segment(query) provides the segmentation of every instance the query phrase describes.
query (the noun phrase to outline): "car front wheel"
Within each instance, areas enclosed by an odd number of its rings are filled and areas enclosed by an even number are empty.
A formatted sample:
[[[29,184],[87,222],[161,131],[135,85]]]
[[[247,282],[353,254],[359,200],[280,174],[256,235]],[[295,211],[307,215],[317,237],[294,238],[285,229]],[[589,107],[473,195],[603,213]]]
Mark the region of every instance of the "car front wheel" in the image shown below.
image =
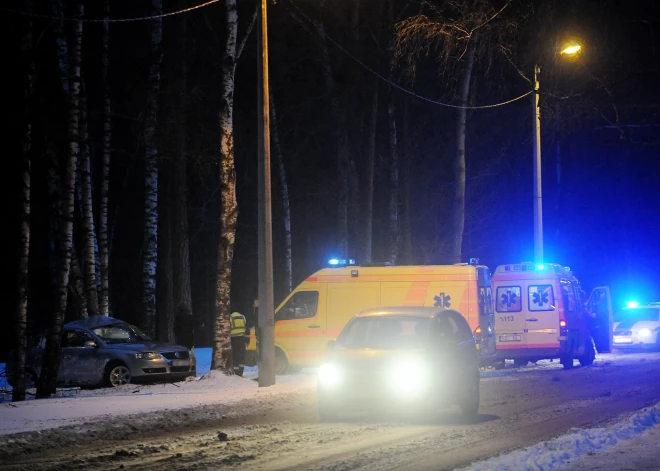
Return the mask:
[[[122,364],[115,364],[111,365],[107,368],[106,379],[108,385],[116,387],[127,384],[130,384],[131,380],[131,374],[129,368]]]

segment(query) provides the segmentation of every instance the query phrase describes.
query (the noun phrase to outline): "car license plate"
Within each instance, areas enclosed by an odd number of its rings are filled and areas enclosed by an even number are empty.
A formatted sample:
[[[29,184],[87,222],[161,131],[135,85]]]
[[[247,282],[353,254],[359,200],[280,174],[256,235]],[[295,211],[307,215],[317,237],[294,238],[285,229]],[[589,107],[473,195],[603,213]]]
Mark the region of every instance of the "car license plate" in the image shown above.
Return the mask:
[[[171,366],[177,367],[180,366],[189,366],[189,360],[185,359],[183,360],[179,359],[181,360],[172,360],[172,362]]]
[[[623,344],[631,344],[632,342],[632,338],[628,337],[616,336],[613,337],[613,341],[614,343]]]
[[[499,340],[500,342],[504,342],[521,341],[521,335],[519,334],[504,334],[506,335],[501,335],[499,336]]]

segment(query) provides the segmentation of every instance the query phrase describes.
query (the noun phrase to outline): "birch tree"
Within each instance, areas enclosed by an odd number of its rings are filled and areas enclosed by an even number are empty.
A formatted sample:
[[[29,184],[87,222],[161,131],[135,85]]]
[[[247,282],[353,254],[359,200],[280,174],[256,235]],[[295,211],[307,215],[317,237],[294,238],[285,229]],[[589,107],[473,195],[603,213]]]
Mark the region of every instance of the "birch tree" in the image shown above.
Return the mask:
[[[160,70],[162,59],[162,18],[151,19],[151,46],[149,76],[149,86],[147,95],[146,114],[144,128],[145,162],[144,211],[144,224],[142,280],[142,300],[144,312],[144,325],[145,333],[150,336],[155,336],[156,330],[156,273],[158,229],[158,151],[156,139],[156,132],[158,108],[158,97],[160,89]],[[156,16],[162,14],[162,0],[152,0],[152,15]]]
[[[99,274],[101,283],[99,303],[99,314],[109,316],[109,259],[108,236],[108,209],[109,187],[109,178],[111,151],[111,103],[108,84],[109,56],[109,22],[103,22],[102,27],[101,78],[103,93],[103,140],[101,174],[101,191],[99,209],[99,235],[98,239],[99,247],[100,270]],[[110,10],[110,0],[104,0],[104,18],[108,19]]]
[[[55,389],[60,364],[62,327],[67,305],[67,294],[73,237],[73,219],[75,199],[75,182],[79,142],[79,101],[81,80],[82,21],[73,21],[73,45],[71,53],[68,106],[69,106],[68,121],[69,147],[64,170],[60,228],[58,244],[58,263],[55,284],[55,304],[48,333],[41,374],[38,381],[37,397],[49,397]],[[64,37],[58,40],[58,57],[61,70],[68,69],[68,56]],[[61,3],[57,0],[51,0],[57,17],[61,19]],[[79,3],[74,14],[77,19],[81,19],[83,15],[83,6]],[[61,32],[61,20],[57,20],[59,24]]]
[[[18,277],[18,302],[16,312],[14,375],[13,381],[12,400],[14,402],[25,400],[25,370],[27,339],[26,337],[29,275],[30,227],[31,199],[31,170],[32,124],[30,116],[35,68],[33,59],[32,32],[32,21],[26,17],[21,46],[25,71],[24,80],[23,147],[22,151],[23,167],[23,187],[21,207],[20,244],[20,249]],[[24,7],[26,12],[32,12],[32,0],[24,0]]]
[[[397,50],[395,60],[407,62],[409,74],[414,77],[416,62],[423,56],[433,55],[439,62],[442,73],[449,77],[459,69],[459,98],[456,122],[456,153],[452,161],[454,184],[451,215],[451,232],[449,236],[448,262],[457,263],[462,260],[462,248],[465,220],[466,150],[467,107],[469,103],[472,81],[472,76],[476,61],[480,59],[488,64],[495,52],[505,50],[505,37],[515,26],[515,22],[500,15],[509,5],[509,1],[501,9],[496,9],[490,0],[471,0],[463,2],[453,1],[444,2],[439,6],[434,3],[426,3],[430,11],[429,15],[419,14],[400,22],[396,26],[395,42]]]
[[[219,115],[220,137],[220,176],[221,198],[220,231],[217,256],[214,336],[211,369],[220,369],[229,374],[232,372],[229,316],[230,312],[231,274],[238,208],[236,197],[236,178],[234,162],[234,138],[233,121],[235,74],[238,60],[256,18],[256,10],[241,40],[238,35],[238,13],[236,0],[226,0],[225,5],[226,20],[225,37],[225,45],[222,62],[222,90]]]
[[[86,311],[87,315],[99,315],[96,270],[97,247],[93,212],[90,156],[88,134],[86,89],[83,85],[80,100],[81,111],[80,130],[81,144],[80,167],[80,175],[81,203],[83,239],[83,258]]]

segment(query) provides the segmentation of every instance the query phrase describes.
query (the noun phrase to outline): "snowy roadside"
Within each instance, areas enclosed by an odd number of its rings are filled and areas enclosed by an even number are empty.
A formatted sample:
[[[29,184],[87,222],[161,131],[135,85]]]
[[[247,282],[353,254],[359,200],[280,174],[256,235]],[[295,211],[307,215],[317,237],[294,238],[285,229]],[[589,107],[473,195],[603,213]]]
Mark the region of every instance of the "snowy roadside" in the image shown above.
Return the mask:
[[[305,370],[300,374],[277,377],[275,386],[260,389],[256,380],[257,368],[248,368],[244,377],[228,376],[210,369],[211,349],[198,349],[196,352],[199,376],[191,381],[151,385],[131,384],[115,388],[105,388],[86,390],[75,388],[60,389],[50,399],[32,400],[17,403],[5,402],[11,399],[10,394],[4,394],[2,398],[5,403],[0,404],[0,435],[42,430],[71,425],[82,425],[86,423],[107,420],[123,416],[132,416],[217,405],[226,405],[246,401],[256,413],[261,402],[267,404],[278,397],[300,392],[307,393],[313,391],[316,381],[314,372]]]
[[[565,471],[574,469],[589,470],[657,470],[660,453],[657,448],[660,430],[660,402],[654,406],[623,418],[605,427],[586,429],[575,429],[554,439],[475,463],[458,471]]]

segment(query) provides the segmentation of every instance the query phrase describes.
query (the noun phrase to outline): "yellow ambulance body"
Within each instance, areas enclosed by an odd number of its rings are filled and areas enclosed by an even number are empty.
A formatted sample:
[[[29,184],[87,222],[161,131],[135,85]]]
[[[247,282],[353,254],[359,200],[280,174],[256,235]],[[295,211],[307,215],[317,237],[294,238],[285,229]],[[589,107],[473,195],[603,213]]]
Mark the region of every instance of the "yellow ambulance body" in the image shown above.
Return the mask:
[[[325,356],[328,341],[335,339],[350,319],[358,312],[369,308],[389,306],[439,306],[457,311],[465,317],[474,332],[484,360],[495,356],[495,338],[490,273],[487,266],[472,264],[457,264],[453,265],[419,266],[358,266],[352,265],[322,269],[305,279],[276,309],[275,318],[276,373],[281,374],[304,367],[318,366]],[[253,331],[248,351],[248,364],[256,364],[255,336]]]

